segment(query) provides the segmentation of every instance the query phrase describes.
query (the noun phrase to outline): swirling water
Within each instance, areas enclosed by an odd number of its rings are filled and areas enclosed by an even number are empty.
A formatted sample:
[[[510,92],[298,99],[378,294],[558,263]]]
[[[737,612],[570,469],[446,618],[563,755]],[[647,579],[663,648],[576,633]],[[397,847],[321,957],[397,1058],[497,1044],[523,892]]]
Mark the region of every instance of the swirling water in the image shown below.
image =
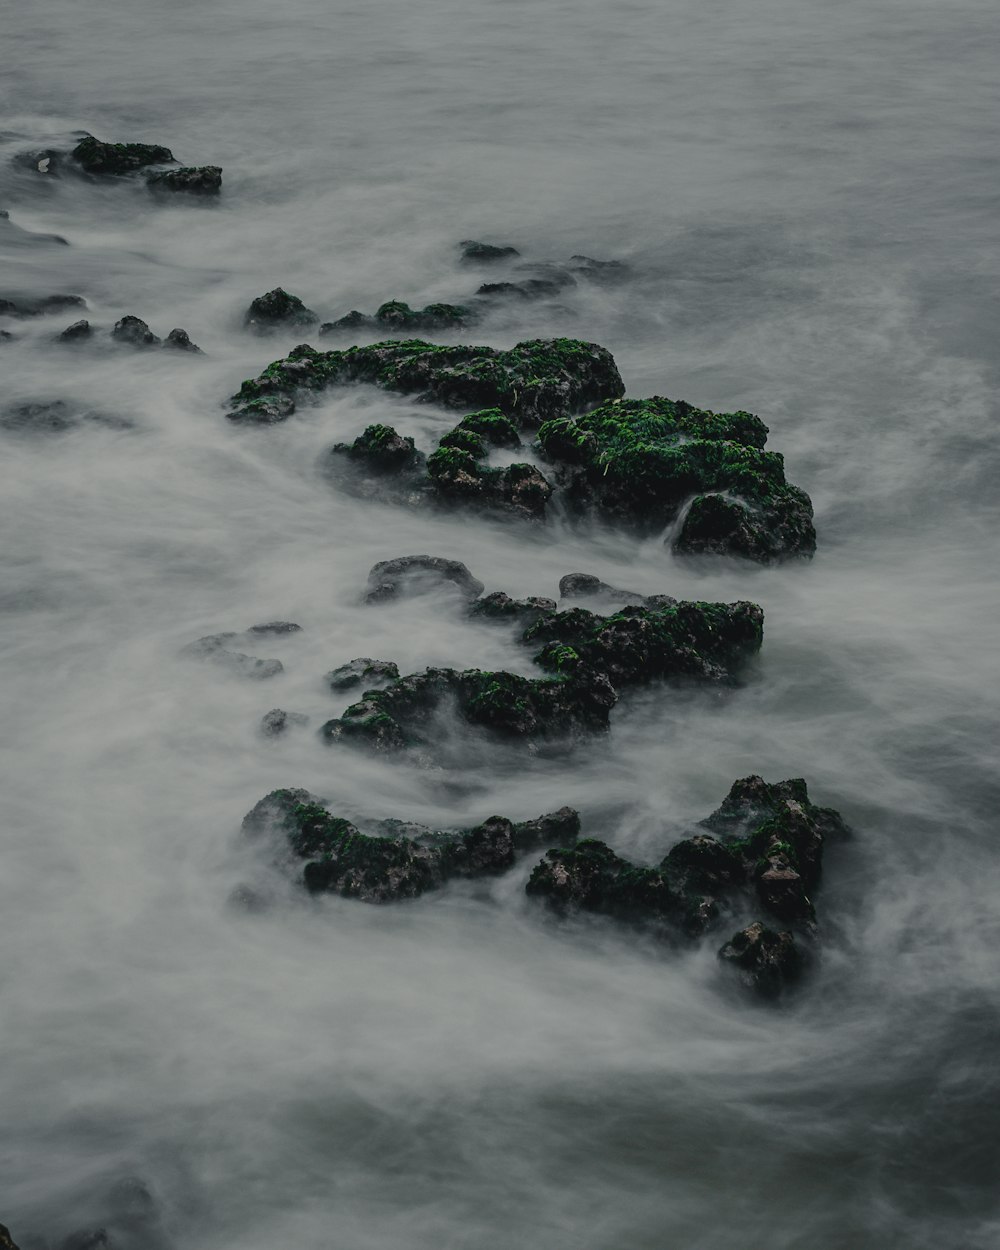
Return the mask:
[[[2,173],[4,288],[84,294],[97,324],[134,312],[161,334],[183,324],[205,357],[54,348],[67,314],[17,324],[3,354],[3,405],[61,398],[130,420],[41,436],[2,431],[3,688],[2,1208],[24,1250],[103,1225],[119,1247],[503,1248],[984,1248],[997,1245],[997,862],[996,305],[995,6],[977,0],[817,4],[504,2],[156,4],[6,2]],[[533,310],[475,336],[500,346],[548,332],[594,339],[613,350],[630,391],[759,412],[817,510],[820,550],[811,564],[770,569],[676,563],[659,545],[614,534],[421,516],[344,496],[316,468],[327,446],[385,418],[429,447],[447,418],[397,397],[347,391],[267,431],[230,428],[221,401],[302,335],[255,341],[238,324],[250,298],[281,283],[328,317],[397,296],[418,303],[468,294],[453,246],[467,236],[511,243],[533,258],[620,257],[634,268],[631,284],[576,291],[563,311]],[[813,797],[844,812],[857,837],[830,852],[820,902],[826,954],[807,992],[776,1012],[753,1009],[718,986],[711,948],[671,957],[606,925],[551,925],[525,902],[524,873],[391,909],[287,895],[259,917],[227,908],[228,891],[256,870],[238,836],[239,818],[270,787],[302,784],[353,812],[453,823],[578,805],[587,829],[634,857],[653,859],[748,772],[807,778]],[[357,601],[373,561],[421,550],[461,559],[493,589],[551,596],[562,573],[584,569],[640,591],[761,602],[767,615],[764,652],[746,687],[727,698],[637,696],[616,710],[612,738],[555,761],[475,749],[449,774],[339,756],[305,733],[266,743],[255,726],[275,702],[321,719],[336,713],[320,675],[358,653],[394,658],[405,671],[435,663],[526,668],[511,635],[464,622],[445,595],[375,612]],[[11,154],[74,130],[167,143],[186,161],[225,167],[219,205],[153,204],[142,189],[46,179],[8,164]],[[260,652],[284,659],[287,673],[265,688],[177,658],[192,637],[279,617],[300,621],[304,633]],[[148,1222],[121,1196],[138,1177],[157,1206]],[[18,232],[62,234],[68,248]]]

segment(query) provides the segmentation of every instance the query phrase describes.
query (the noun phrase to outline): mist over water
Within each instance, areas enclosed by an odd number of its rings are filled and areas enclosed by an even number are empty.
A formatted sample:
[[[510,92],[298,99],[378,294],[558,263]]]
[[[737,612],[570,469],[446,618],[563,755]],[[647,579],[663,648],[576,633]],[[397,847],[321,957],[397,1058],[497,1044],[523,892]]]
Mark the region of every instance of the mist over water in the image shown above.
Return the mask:
[[[581,3],[173,4],[8,4],[2,7],[7,90],[0,132],[0,292],[83,294],[97,326],[135,313],[161,335],[183,325],[205,356],[53,346],[72,313],[3,324],[1,408],[54,399],[122,420],[44,434],[1,428],[3,781],[0,1218],[27,1250],[103,1225],[121,1249],[509,1250],[953,1248],[997,1245],[998,806],[997,289],[996,6],[985,3]],[[773,569],[675,561],[659,543],[602,531],[421,514],[349,497],[320,471],[327,448],[384,419],[429,451],[453,417],[374,390],[334,392],[272,429],[232,428],[221,405],[237,386],[308,334],[257,340],[239,328],[249,299],[280,284],[328,319],[391,299],[460,301],[488,278],[455,265],[455,243],[468,237],[515,245],[531,261],[586,255],[627,260],[635,277],[622,287],[579,287],[557,312],[531,305],[466,337],[499,346],[554,333],[597,341],[613,351],[629,391],[760,413],[791,480],[813,496],[820,545],[814,562]],[[716,979],[714,944],[678,956],[605,923],[554,924],[523,897],[532,857],[511,874],[385,909],[299,894],[238,836],[241,817],[270,788],[302,785],[352,814],[467,826],[495,812],[520,820],[568,803],[621,854],[654,862],[746,774],[807,778],[812,799],[840,809],[856,837],[828,851],[819,903],[825,955],[803,994],[773,1012],[751,1008]],[[462,560],[493,591],[554,596],[560,575],[583,570],[639,592],[762,604],[766,643],[745,687],[724,696],[647,691],[622,700],[609,738],[553,760],[457,739],[458,764],[424,770],[326,749],[310,731],[263,740],[258,720],[274,705],[309,713],[314,727],[343,710],[321,676],[358,654],[396,660],[403,673],[436,664],[532,670],[513,633],[467,621],[446,592],[379,609],[358,604],[372,563],[418,550]],[[143,188],[45,179],[9,161],[83,128],[107,140],[164,142],[186,163],[225,167],[219,204],[156,203]],[[249,684],[177,655],[192,638],[279,618],[304,630],[248,649],[284,661],[282,677]],[[262,916],[226,906],[233,886],[265,880],[276,900]],[[140,1178],[158,1205],[144,1223],[129,1178]]]

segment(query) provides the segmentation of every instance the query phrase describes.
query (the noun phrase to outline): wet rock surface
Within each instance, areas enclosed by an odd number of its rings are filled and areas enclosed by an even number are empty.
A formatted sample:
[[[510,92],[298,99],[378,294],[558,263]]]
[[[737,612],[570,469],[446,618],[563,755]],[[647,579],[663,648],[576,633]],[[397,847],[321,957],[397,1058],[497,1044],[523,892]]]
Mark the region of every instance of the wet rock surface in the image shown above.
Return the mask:
[[[346,691],[371,689],[390,684],[400,677],[398,666],[392,661],[373,659],[369,657],[359,657],[333,670],[326,675],[325,681],[331,692],[339,694]]]
[[[309,717],[303,713],[285,711],[284,709],[273,709],[265,714],[261,721],[261,730],[266,737],[277,737],[294,728],[305,728],[309,723]]]
[[[156,165],[173,163],[175,159],[171,151],[163,145],[140,143],[110,143],[98,140],[93,136],[87,136],[78,143],[71,153],[71,159],[85,172],[92,175],[117,177]]]
[[[243,323],[246,328],[258,334],[268,334],[281,330],[311,327],[319,321],[317,315],[305,306],[301,299],[279,287],[252,300],[244,316]]]
[[[198,196],[217,196],[221,193],[222,169],[217,166],[204,166],[200,167],[182,167],[176,170],[160,171],[147,175],[147,183],[154,191],[172,194],[180,193]]]
[[[400,598],[406,595],[424,593],[445,583],[452,583],[468,601],[476,599],[484,592],[484,584],[472,575],[464,563],[442,557],[421,554],[394,558],[376,563],[369,572],[365,601],[369,603],[377,603]]]

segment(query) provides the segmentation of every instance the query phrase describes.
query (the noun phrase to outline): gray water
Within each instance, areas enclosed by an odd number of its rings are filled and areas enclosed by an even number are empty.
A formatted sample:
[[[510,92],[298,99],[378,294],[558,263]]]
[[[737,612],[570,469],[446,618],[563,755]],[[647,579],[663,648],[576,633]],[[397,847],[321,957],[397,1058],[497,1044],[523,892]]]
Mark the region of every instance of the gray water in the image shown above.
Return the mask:
[[[121,1249],[687,1250],[993,1247],[998,1244],[997,728],[997,306],[996,5],[978,2],[557,3],[148,3],[5,0],[0,13],[5,72],[0,185],[4,288],[84,294],[94,323],[136,313],[161,334],[184,325],[205,357],[55,349],[49,340],[73,315],[8,324],[21,337],[1,349],[4,404],[62,398],[133,422],[41,436],[1,431],[3,692],[0,1218],[27,1250],[103,1225]],[[332,395],[278,428],[239,431],[224,421],[224,397],[303,336],[255,341],[238,324],[249,299],[280,283],[328,318],[397,296],[417,304],[469,294],[453,245],[468,236],[516,245],[529,258],[616,257],[633,265],[631,284],[574,292],[564,313],[536,310],[473,335],[501,347],[538,334],[571,334],[609,347],[632,395],[660,393],[715,409],[756,410],[816,507],[820,549],[813,563],[774,569],[676,563],[657,541],[419,515],[344,496],[317,469],[325,448],[384,418],[430,449],[448,416],[365,390]],[[232,887],[267,871],[237,836],[242,814],[273,786],[304,785],[351,813],[456,824],[577,805],[587,831],[637,859],[653,860],[749,772],[807,778],[813,799],[841,809],[856,837],[829,852],[820,905],[826,954],[805,994],[774,1012],[754,1009],[719,986],[712,947],[672,956],[607,925],[551,924],[523,898],[525,872],[391,909],[304,899],[275,877],[276,906],[256,916],[226,906]],[[445,594],[378,611],[357,604],[371,563],[417,550],[461,559],[494,590],[554,596],[560,575],[581,569],[642,592],[762,603],[766,645],[746,687],[726,699],[638,695],[615,710],[612,738],[557,761],[476,750],[443,773],[337,754],[305,732],[267,743],[256,723],[276,703],[324,719],[339,712],[320,676],[356,654],[394,658],[405,672],[433,663],[530,668],[511,635],[465,622]],[[152,204],[142,189],[47,180],[8,165],[11,154],[78,131],[168,144],[184,161],[225,167],[220,205]],[[279,617],[300,622],[301,635],[257,650],[284,660],[286,675],[258,685],[177,658],[192,638]],[[69,248],[15,232],[62,234]]]

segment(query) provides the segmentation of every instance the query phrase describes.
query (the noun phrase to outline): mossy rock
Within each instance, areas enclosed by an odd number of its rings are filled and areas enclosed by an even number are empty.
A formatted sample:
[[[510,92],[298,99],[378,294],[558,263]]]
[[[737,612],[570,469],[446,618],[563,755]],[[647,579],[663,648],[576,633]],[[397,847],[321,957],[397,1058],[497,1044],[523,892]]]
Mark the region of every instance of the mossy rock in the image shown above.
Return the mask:
[[[170,149],[161,145],[138,143],[106,143],[88,135],[72,150],[71,157],[85,172],[97,176],[122,176],[153,165],[173,163],[175,159]]]

